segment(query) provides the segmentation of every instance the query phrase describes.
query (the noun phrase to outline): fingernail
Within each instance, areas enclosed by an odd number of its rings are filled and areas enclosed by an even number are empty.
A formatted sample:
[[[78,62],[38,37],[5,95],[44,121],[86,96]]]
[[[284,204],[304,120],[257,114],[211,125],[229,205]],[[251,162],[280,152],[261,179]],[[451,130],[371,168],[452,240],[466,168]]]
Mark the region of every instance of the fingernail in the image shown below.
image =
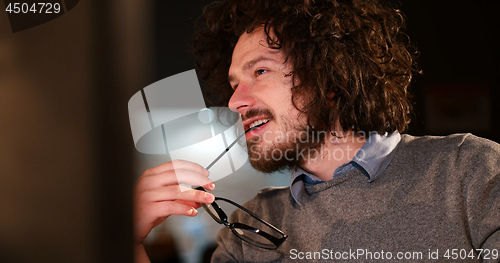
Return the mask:
[[[205,169],[205,172],[208,177],[210,174],[210,172],[209,171]]]
[[[214,198],[212,194],[206,193],[205,194],[205,199],[208,201],[213,202],[214,200]]]
[[[190,214],[194,216],[195,215],[199,212],[194,208],[192,208],[190,212]]]
[[[213,182],[209,184],[208,186],[212,191],[215,187],[215,182],[214,184]]]

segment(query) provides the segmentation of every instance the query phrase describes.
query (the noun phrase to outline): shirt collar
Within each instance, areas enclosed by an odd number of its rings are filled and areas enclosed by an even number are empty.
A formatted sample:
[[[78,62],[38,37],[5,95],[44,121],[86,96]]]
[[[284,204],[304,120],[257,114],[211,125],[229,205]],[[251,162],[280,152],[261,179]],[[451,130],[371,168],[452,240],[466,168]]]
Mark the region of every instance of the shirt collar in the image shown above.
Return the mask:
[[[332,180],[335,177],[340,176],[353,169],[356,168],[360,169],[369,178],[369,182],[376,180],[385,170],[389,164],[395,151],[394,150],[400,141],[401,139],[400,133],[396,131],[390,134],[386,133],[382,136],[375,132],[370,134],[368,139],[352,160],[338,167],[332,176]],[[323,182],[323,180],[299,167],[297,167],[292,171],[290,188],[292,195],[296,202],[300,204],[300,193],[304,193],[304,180],[308,183],[318,183]]]
[[[370,182],[378,178],[385,170],[389,164],[395,151],[394,150],[402,138],[397,131],[390,134],[386,133],[384,135],[380,135],[377,133],[372,133],[369,138],[358,153],[353,157],[352,161],[362,167],[369,176]]]

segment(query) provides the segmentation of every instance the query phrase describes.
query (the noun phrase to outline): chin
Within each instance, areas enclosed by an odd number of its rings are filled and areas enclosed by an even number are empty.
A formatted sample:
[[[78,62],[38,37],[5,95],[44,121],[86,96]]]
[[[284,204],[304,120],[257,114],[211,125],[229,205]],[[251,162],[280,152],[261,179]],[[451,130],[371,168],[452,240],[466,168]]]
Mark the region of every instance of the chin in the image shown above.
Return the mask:
[[[297,146],[295,145],[264,145],[257,143],[249,141],[248,145],[249,153],[249,157],[250,163],[254,169],[260,172],[265,173],[271,173],[291,169],[297,165],[300,160],[297,160],[294,148]]]
[[[318,151],[311,151],[315,149],[319,150],[322,144],[320,143],[314,145],[299,143],[262,145],[262,142],[256,141],[248,141],[249,157],[250,163],[255,170],[264,173],[271,173],[286,170],[290,170],[302,165],[306,160],[310,160],[317,157]]]
[[[267,174],[287,170],[291,170],[296,165],[292,165],[288,162],[273,161],[273,160],[269,161],[257,160],[250,160],[250,163],[254,169],[260,172]]]

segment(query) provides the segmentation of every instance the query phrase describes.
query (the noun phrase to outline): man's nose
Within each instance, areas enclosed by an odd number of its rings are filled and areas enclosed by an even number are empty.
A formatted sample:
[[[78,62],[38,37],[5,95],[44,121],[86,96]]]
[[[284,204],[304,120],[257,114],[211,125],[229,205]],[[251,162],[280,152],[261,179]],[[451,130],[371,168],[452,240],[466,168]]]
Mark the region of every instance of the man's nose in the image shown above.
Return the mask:
[[[240,83],[238,87],[235,90],[229,101],[228,106],[232,111],[238,112],[243,115],[244,115],[246,111],[250,109],[255,105],[256,99],[254,95],[250,86],[243,83]]]

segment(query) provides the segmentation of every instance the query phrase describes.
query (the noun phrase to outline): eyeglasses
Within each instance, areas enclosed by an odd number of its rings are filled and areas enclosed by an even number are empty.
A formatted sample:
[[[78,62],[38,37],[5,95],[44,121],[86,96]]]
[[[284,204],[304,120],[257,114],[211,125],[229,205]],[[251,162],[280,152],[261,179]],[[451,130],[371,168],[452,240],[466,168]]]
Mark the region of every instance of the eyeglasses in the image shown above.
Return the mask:
[[[286,240],[287,236],[284,232],[261,218],[242,206],[228,199],[220,197],[215,197],[215,201],[211,204],[201,204],[204,209],[217,223],[222,224],[233,232],[237,237],[250,244],[261,248],[275,250]],[[216,201],[224,201],[240,209],[257,220],[264,225],[257,227],[249,226],[238,222],[230,223],[226,214],[219,206]],[[249,131],[258,127],[257,126],[247,130],[242,134],[217,157],[211,164],[207,166],[207,170],[211,168],[237,141]],[[205,191],[202,186],[193,188],[198,190]],[[263,231],[264,226],[267,232]]]
[[[261,218],[242,206],[228,199],[220,197],[215,197],[215,200],[212,204],[201,204],[204,209],[217,223],[222,224],[233,232],[236,236],[250,244],[261,248],[275,250],[287,239],[287,235],[279,229]],[[219,206],[216,201],[224,201],[235,206],[251,216],[267,227],[267,232],[263,231],[260,226],[259,228],[236,222],[234,223],[230,223],[226,214]],[[202,187],[197,187],[194,189],[205,191]]]

